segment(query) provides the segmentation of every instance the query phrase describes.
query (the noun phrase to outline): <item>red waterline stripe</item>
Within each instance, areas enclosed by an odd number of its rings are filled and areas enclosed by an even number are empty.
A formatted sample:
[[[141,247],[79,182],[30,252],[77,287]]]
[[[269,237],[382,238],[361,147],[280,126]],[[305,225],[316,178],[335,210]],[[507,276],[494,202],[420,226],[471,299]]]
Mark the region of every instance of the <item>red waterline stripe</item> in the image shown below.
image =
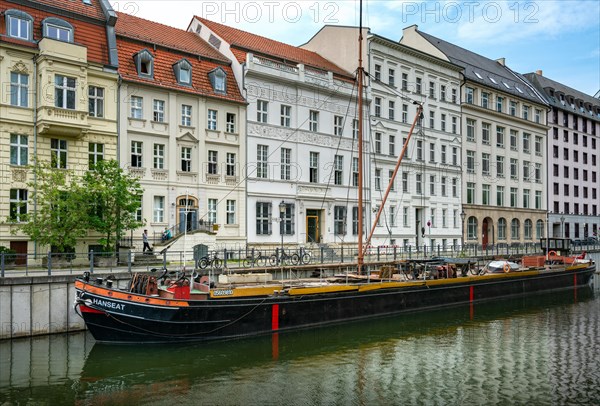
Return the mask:
[[[470,286],[469,299],[470,302],[473,302],[474,298],[474,287],[472,286]]]
[[[95,309],[89,307],[81,304],[80,307],[81,312],[84,313],[105,314],[104,313],[106,312]]]
[[[274,304],[272,307],[272,330],[275,331],[279,329],[279,304]]]

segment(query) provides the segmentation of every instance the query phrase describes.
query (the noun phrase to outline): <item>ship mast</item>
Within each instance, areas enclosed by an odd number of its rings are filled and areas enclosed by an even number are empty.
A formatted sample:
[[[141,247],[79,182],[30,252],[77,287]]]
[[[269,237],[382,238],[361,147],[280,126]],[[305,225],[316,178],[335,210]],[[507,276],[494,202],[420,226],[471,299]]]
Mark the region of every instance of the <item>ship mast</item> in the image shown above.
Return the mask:
[[[359,6],[359,34],[358,39],[359,43],[358,50],[358,67],[357,71],[358,81],[358,130],[357,134],[358,150],[358,235],[358,246],[357,269],[357,274],[361,274],[364,261],[363,242],[363,77],[362,54],[362,44],[363,40],[362,31],[362,0]]]

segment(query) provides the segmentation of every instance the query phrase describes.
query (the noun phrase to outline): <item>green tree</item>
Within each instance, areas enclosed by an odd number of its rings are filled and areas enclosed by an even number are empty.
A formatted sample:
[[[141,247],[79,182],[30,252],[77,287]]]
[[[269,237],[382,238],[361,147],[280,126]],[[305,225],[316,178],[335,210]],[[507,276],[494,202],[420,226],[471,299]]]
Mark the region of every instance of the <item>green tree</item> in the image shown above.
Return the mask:
[[[28,183],[28,187],[31,192],[29,198],[29,212],[24,215],[20,213],[17,220],[12,212],[9,220],[17,224],[12,233],[22,231],[39,244],[50,247],[51,251],[58,253],[72,252],[78,240],[87,234],[87,225],[86,212],[80,209],[85,202],[83,192],[77,178],[68,170],[52,168],[48,163],[42,163],[33,167],[35,180]]]
[[[104,252],[116,252],[117,242],[122,238],[125,231],[141,227],[143,223],[136,220],[136,212],[139,207],[143,191],[137,179],[123,170],[115,160],[101,160],[93,168],[84,175],[82,186],[86,190],[85,197],[89,203],[88,218],[89,227],[103,236],[99,241],[103,246]]]

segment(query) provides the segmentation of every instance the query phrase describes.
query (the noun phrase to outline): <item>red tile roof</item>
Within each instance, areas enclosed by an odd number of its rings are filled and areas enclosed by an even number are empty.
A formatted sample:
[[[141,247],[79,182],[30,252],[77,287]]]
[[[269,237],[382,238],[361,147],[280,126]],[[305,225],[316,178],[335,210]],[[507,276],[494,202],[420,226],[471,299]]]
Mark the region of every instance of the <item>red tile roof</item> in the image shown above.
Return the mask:
[[[349,77],[353,77],[351,74],[315,52],[287,44],[221,24],[201,17],[195,16],[194,18],[210,29],[221,38],[230,44],[234,53],[239,60],[242,53],[234,51],[236,49],[278,58],[296,63],[301,63],[316,68],[330,71],[339,75]]]
[[[117,13],[117,20],[116,29],[117,35],[140,40],[152,44],[161,45],[171,49],[175,49],[208,58],[229,63],[227,59],[207,43],[194,33],[123,13]]]
[[[108,56],[106,28],[104,21],[93,22],[80,20],[80,17],[74,14],[68,16],[55,14],[47,11],[43,5],[38,5],[36,8],[19,5],[5,0],[0,0],[0,10],[13,9],[17,9],[26,12],[31,15],[34,20],[33,27],[33,32],[34,40],[38,41],[43,38],[42,31],[42,20],[48,17],[55,17],[60,18],[70,23],[74,29],[74,43],[83,46],[87,48],[88,61],[106,65],[109,64]],[[6,42],[33,48],[37,48],[37,44],[12,38],[5,35],[6,31],[5,18],[0,18],[0,42]],[[60,1],[41,0],[45,3],[51,3],[56,6],[64,3]]]
[[[100,4],[100,0],[90,0],[90,5],[84,4],[82,0],[36,0],[36,2],[43,5],[47,5],[59,8],[72,14],[70,17],[76,17],[76,15],[80,15],[106,21],[106,19]]]
[[[162,46],[158,47],[154,50],[141,41],[118,36],[117,38],[119,62],[119,72],[124,80],[141,84],[145,84],[189,93],[198,95],[212,97],[237,102],[245,102],[239,91],[232,69],[229,65],[216,61],[205,59],[200,60],[189,53],[169,49]],[[140,78],[137,73],[133,55],[145,48],[154,56],[154,79]],[[173,69],[173,64],[185,58],[192,64],[192,87],[178,85]],[[214,92],[209,80],[208,73],[217,67],[221,67],[227,74],[227,94],[223,95]]]

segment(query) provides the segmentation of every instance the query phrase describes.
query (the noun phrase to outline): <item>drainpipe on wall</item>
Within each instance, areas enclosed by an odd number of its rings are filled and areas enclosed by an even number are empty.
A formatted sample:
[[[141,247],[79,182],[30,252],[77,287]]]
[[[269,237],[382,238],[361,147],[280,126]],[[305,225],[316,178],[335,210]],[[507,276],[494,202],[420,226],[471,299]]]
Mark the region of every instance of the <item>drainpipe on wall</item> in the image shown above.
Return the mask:
[[[38,137],[37,124],[38,116],[37,112],[38,108],[37,73],[37,65],[38,55],[34,55],[33,60],[33,108],[34,116],[33,121],[34,151],[33,158],[34,164],[34,168],[37,166],[37,151]],[[34,213],[37,213],[37,174],[35,170],[34,171]],[[34,241],[34,258],[37,258],[38,249],[38,245],[37,241]]]

